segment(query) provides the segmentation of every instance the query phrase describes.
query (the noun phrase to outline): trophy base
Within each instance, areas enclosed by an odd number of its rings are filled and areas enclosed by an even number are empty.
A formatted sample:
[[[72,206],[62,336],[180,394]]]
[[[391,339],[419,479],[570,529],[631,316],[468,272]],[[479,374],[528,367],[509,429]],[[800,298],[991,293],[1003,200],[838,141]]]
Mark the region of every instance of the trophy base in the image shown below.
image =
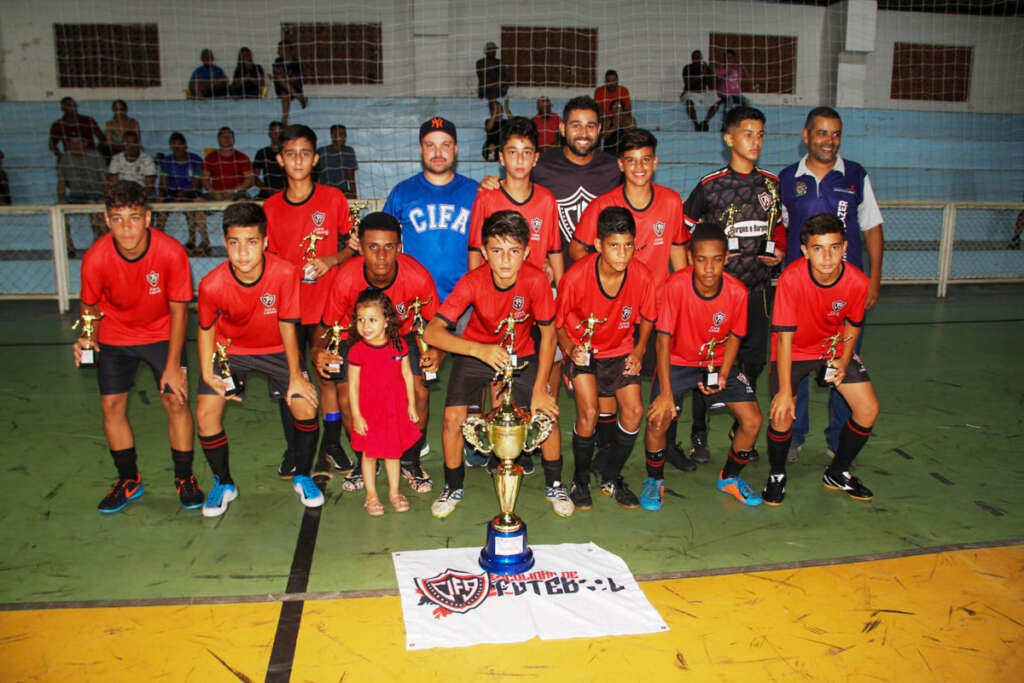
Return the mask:
[[[222,381],[225,387],[225,397],[231,397],[240,394],[244,391],[245,385],[233,375],[226,377],[221,377]]]
[[[710,371],[705,369],[702,380],[705,388],[710,390],[719,389],[719,372],[715,370]]]
[[[773,257],[775,256],[775,252],[776,246],[774,240],[765,240],[762,250],[760,255],[764,256]]]
[[[737,254],[741,253],[739,238],[735,237],[727,237],[728,249],[729,254]]]
[[[327,373],[328,378],[333,381],[339,381],[342,379],[343,375],[341,371],[341,364],[327,364],[326,368],[328,372]]]
[[[836,372],[836,369],[832,366],[827,364],[820,367],[816,376],[816,381],[819,386],[824,387],[832,387]]]
[[[312,278],[303,277],[300,281],[300,283],[305,284],[316,284],[318,279],[314,278],[310,279]]]
[[[92,349],[83,349],[80,356],[79,365],[80,368],[91,368],[96,366],[96,352]]]
[[[425,371],[422,373],[422,377],[424,385],[429,387],[438,384],[439,381],[436,372]]]
[[[527,535],[526,524],[522,523],[521,528],[512,532],[502,532],[495,529],[493,521],[488,524],[486,545],[480,552],[479,565],[491,574],[498,575],[510,575],[519,574],[527,571],[533,567],[535,562],[534,554],[527,544]]]

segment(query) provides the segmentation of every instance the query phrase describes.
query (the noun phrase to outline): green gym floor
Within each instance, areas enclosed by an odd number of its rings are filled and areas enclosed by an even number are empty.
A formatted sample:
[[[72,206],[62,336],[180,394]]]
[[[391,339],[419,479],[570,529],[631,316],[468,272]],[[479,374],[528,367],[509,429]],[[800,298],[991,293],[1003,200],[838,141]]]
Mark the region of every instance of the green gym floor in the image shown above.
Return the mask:
[[[488,477],[483,470],[467,470],[466,498],[448,520],[435,520],[428,511],[435,494],[409,494],[412,511],[370,519],[362,509],[362,493],[342,493],[338,477],[329,482],[323,511],[305,513],[289,483],[275,476],[283,445],[278,413],[259,377],[252,381],[243,404],[230,406],[224,419],[239,497],[220,519],[181,509],[173,487],[165,419],[150,372],[141,368],[129,402],[146,494],[119,513],[102,517],[95,508],[115,477],[101,426],[94,370],[76,370],[71,359],[72,315],[58,316],[54,302],[0,302],[1,391],[4,413],[0,474],[0,680],[115,680],[140,677],[178,680],[296,680],[432,679],[445,673],[404,652],[397,599],[357,620],[359,601],[396,596],[392,551],[482,545],[486,522],[498,506]],[[1003,603],[989,606],[1010,621],[985,661],[1001,663],[974,676],[980,680],[1014,680],[1022,665],[1024,524],[1015,502],[1024,485],[1024,367],[1020,352],[1024,329],[1024,285],[961,285],[940,301],[931,287],[885,287],[880,305],[870,312],[862,354],[883,407],[872,437],[858,461],[857,475],[876,493],[872,503],[860,503],[822,488],[826,392],[812,389],[812,432],[790,474],[784,506],[747,508],[715,490],[714,480],[726,450],[730,416],[713,414],[710,439],[714,461],[691,474],[668,470],[663,511],[624,510],[599,495],[592,510],[558,519],[544,498],[542,470],[524,481],[516,511],[529,523],[532,544],[592,541],[623,558],[648,591],[668,581],[718,580],[716,597],[735,592],[737,614],[749,610],[751,590],[769,590],[771,583],[748,580],[765,572],[862,563],[986,548],[963,573],[934,590],[954,592],[971,576],[995,576]],[[615,668],[568,651],[547,669],[516,673],[512,646],[479,650],[504,668],[470,665],[454,678],[604,680]],[[194,635],[164,642],[132,610],[196,607],[263,607],[242,617],[197,613],[187,626]],[[945,680],[933,661],[902,670],[847,654],[843,669],[811,675],[810,679]],[[438,482],[442,479],[439,434],[443,392],[434,390],[429,438],[433,453],[422,463]],[[676,642],[675,675],[707,665],[697,680],[732,679],[693,652],[685,657]],[[215,644],[255,625],[251,649],[230,663]],[[372,628],[373,616],[400,635],[383,652],[351,631]],[[824,621],[850,582],[834,577],[811,607]],[[562,429],[566,476],[571,474],[572,401],[561,392]],[[638,493],[645,474],[640,443],[626,467],[626,479]],[[172,649],[140,670],[125,668],[137,648]],[[75,654],[73,644],[85,632],[102,635],[88,656]],[[768,473],[764,456],[743,475],[758,490]],[[303,608],[307,625],[315,618],[322,643],[302,646]],[[334,652],[332,668],[315,668],[310,647]],[[197,445],[196,475],[207,491],[212,477]],[[643,649],[643,637],[601,639],[608,654],[619,640]],[[393,675],[353,667],[388,660]],[[710,629],[720,634],[734,628],[727,611]],[[538,657],[559,651],[557,644],[532,642]],[[135,628],[137,639],[117,639],[121,629]],[[687,403],[678,433],[689,434]],[[190,365],[197,367],[195,343],[189,343]],[[1004,567],[984,569],[981,555]],[[767,407],[766,379],[758,398]],[[463,650],[434,652],[440,659]]]

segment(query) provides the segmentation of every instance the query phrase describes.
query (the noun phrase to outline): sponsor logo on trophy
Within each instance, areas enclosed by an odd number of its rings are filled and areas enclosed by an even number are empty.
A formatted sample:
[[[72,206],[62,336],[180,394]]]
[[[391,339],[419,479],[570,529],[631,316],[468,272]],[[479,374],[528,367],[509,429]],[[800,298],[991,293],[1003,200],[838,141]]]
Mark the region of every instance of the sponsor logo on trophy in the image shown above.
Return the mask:
[[[428,350],[429,346],[423,336],[425,331],[426,323],[421,312],[422,307],[430,303],[433,297],[428,297],[427,301],[421,301],[418,296],[408,305],[407,309],[412,312],[412,326],[415,336],[415,342],[419,350],[421,359]],[[430,386],[437,383],[437,372],[424,370],[423,373],[423,380],[425,385]]]
[[[89,346],[89,348],[82,349],[79,362],[79,367],[91,367],[95,365],[96,361],[96,352],[91,346],[95,341],[95,330],[94,323],[100,320],[105,314],[101,312],[96,315],[86,313],[82,313],[72,326],[73,331],[81,327],[80,338],[85,339]]]
[[[767,209],[765,239],[759,255],[765,256],[774,257],[776,246],[775,242],[772,238],[780,213],[780,199],[777,185],[771,180],[766,178],[765,183],[770,195],[769,205]]]
[[[721,218],[725,220],[726,224],[725,230],[728,246],[728,252],[731,254],[740,254],[740,242],[735,227],[735,219],[739,210],[731,203],[723,213]]]
[[[592,341],[596,326],[607,322],[607,319],[599,319],[591,312],[587,318],[576,325],[577,330],[585,326],[580,338],[580,346],[582,346],[585,352],[585,363],[581,365],[574,363],[579,370],[593,372],[596,361],[594,354],[597,350],[592,347]],[[625,307],[622,312],[625,314]]]
[[[317,234],[316,228],[300,240],[299,246],[303,246],[308,242],[303,258],[305,262],[303,270],[303,277],[301,282],[307,284],[314,284],[317,280],[317,276],[314,268],[311,262],[317,257],[316,248],[316,243],[325,238]]]
[[[342,334],[349,328],[343,327],[337,319],[320,337],[328,340],[324,350],[329,354],[333,356],[341,356]],[[331,362],[326,364],[328,375],[331,380],[340,380],[342,375],[341,370],[342,363],[338,362]]]
[[[720,374],[715,365],[715,348],[724,342],[727,337],[720,339],[713,338],[700,346],[700,352],[702,355],[702,361],[706,361],[706,365],[703,367],[702,382],[706,389],[712,390],[720,388]]]
[[[244,389],[244,383],[236,376],[232,372],[230,366],[229,357],[227,351],[231,344],[231,340],[227,339],[225,345],[215,341],[215,349],[213,359],[216,365],[217,371],[225,387],[225,396],[228,397],[240,394]]]
[[[827,345],[826,351],[822,356],[827,362],[819,368],[816,377],[816,382],[823,387],[833,387],[836,371],[834,360],[838,354],[839,344],[846,341],[850,338],[843,338],[841,332],[826,339],[823,345]]]

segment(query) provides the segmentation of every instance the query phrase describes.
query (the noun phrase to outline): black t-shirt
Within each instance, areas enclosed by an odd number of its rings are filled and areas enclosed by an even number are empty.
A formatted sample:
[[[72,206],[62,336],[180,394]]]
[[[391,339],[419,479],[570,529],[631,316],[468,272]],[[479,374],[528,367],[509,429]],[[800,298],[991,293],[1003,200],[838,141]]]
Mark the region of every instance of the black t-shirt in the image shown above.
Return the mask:
[[[682,76],[685,92],[705,92],[713,87],[713,74],[706,62],[692,63],[685,65],[682,71]]]
[[[594,198],[622,184],[622,175],[616,158],[606,152],[598,150],[589,164],[581,166],[573,163],[566,158],[561,147],[544,152],[532,173],[533,181],[551,191],[554,195],[557,203],[559,227],[561,232],[566,263],[568,268],[567,245],[571,242],[576,226],[586,207]]]
[[[284,168],[277,163],[276,158],[277,153],[269,146],[257,151],[253,163],[254,171],[261,179],[264,184],[268,186],[269,190],[261,190],[260,197],[264,198],[268,197],[276,191],[283,190],[286,186],[286,176]]]

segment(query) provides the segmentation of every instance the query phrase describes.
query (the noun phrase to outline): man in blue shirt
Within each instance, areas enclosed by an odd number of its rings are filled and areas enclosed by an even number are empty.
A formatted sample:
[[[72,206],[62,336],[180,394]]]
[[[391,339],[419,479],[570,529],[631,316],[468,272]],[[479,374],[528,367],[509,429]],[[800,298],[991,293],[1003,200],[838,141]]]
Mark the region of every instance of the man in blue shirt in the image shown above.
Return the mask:
[[[158,195],[161,201],[174,202],[192,202],[201,198],[201,176],[203,161],[199,156],[188,151],[186,137],[181,132],[174,132],[169,136],[170,155],[163,156],[159,161]],[[205,212],[200,210],[185,212],[189,236],[185,249],[192,255],[208,255],[210,250]],[[164,211],[153,211],[154,227],[164,231],[169,213]],[[197,245],[196,240],[197,232],[201,240]]]
[[[809,151],[800,162],[787,167],[779,174],[783,216],[788,229],[786,264],[800,258],[800,231],[806,219],[824,213],[836,215],[844,222],[847,243],[845,260],[865,272],[861,251],[867,250],[870,281],[865,310],[872,308],[879,298],[884,244],[881,214],[867,173],[861,165],[839,156],[842,132],[841,117],[834,108],[822,106],[810,110],[801,136]],[[829,401],[829,425],[825,432],[828,449],[832,455],[837,451],[840,430],[852,413],[837,391],[831,391]],[[797,395],[797,415],[788,460],[794,462],[809,430],[808,411],[808,383],[806,379],[800,383]],[[863,338],[862,334],[857,345],[857,351]]]
[[[189,80],[188,90],[191,97],[199,99],[228,96],[228,80],[223,70],[214,63],[214,55],[211,49],[203,49],[201,53],[201,65],[194,70]]]
[[[455,124],[441,117],[435,117],[423,123],[420,129],[420,150],[424,171],[393,187],[383,208],[384,212],[396,217],[402,224],[403,251],[425,266],[433,278],[442,301],[446,298],[457,282],[467,271],[468,235],[471,211],[478,189],[478,183],[453,171],[458,149]]]

